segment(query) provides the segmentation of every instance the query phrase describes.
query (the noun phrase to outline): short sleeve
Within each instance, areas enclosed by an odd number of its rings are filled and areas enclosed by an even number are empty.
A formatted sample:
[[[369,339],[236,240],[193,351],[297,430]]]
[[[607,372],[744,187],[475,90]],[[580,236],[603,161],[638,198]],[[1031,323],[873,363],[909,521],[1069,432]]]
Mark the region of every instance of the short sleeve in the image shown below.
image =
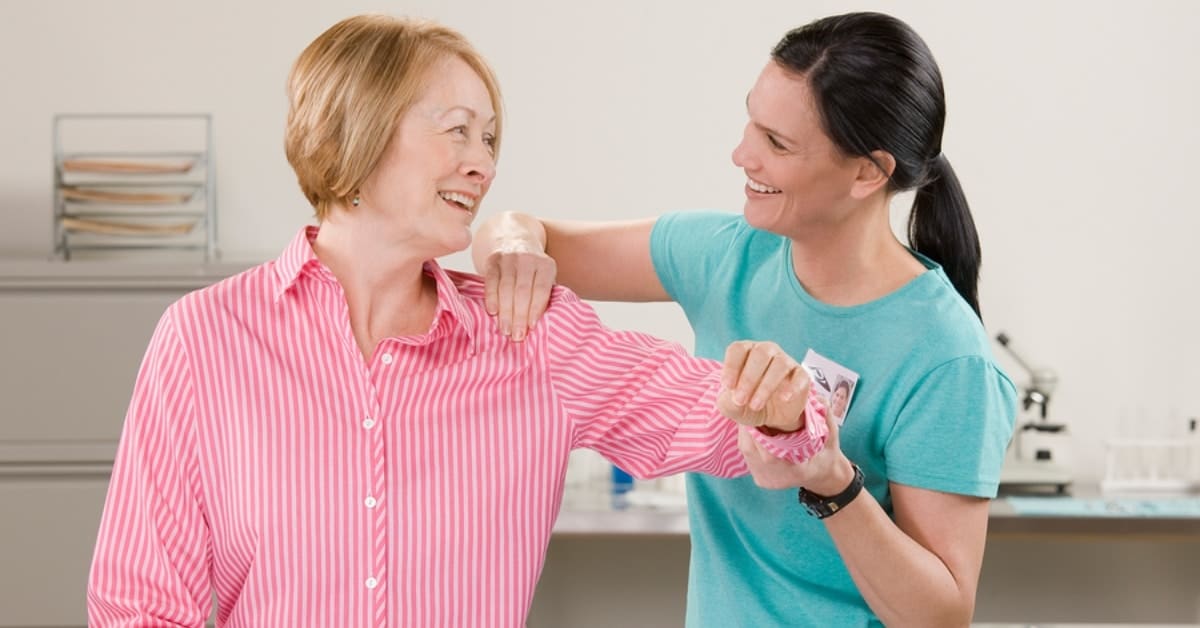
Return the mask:
[[[938,366],[922,379],[904,406],[885,445],[885,457],[888,477],[892,481],[921,488],[982,497],[994,497],[998,489],[1000,470],[1013,429],[1016,411],[1016,391],[1012,383],[992,362],[981,356],[969,356],[955,359]]]
[[[651,256],[657,275],[670,297],[687,311],[692,311],[699,307],[700,302],[709,292],[709,281],[717,267],[730,250],[742,225],[739,215],[710,211],[689,211],[664,214],[656,221],[650,237]]]

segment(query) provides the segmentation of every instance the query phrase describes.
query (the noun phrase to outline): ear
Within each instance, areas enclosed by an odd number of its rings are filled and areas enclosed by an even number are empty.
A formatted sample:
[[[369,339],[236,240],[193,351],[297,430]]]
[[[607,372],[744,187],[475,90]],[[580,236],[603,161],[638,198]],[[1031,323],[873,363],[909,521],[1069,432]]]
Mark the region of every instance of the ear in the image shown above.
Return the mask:
[[[881,150],[871,151],[869,156],[857,158],[859,162],[858,170],[851,189],[851,196],[859,200],[867,198],[880,189],[886,189],[887,183],[896,165],[895,158],[888,152]]]

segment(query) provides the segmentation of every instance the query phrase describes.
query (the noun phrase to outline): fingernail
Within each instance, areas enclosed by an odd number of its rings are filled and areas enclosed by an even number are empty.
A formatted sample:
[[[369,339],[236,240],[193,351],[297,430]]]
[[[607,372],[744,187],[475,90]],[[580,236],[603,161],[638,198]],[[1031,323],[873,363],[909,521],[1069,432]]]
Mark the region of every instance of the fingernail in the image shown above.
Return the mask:
[[[758,410],[762,408],[764,404],[764,399],[760,396],[755,396],[751,403],[751,409]]]
[[[521,331],[519,330],[513,334],[512,339],[519,342],[519,341],[523,340],[525,334]]]

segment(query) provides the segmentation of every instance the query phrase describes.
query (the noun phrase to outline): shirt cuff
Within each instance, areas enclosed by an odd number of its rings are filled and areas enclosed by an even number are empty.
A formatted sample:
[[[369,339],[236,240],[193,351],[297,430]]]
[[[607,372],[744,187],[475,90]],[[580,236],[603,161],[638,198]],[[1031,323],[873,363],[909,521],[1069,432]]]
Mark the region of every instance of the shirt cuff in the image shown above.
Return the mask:
[[[803,428],[798,431],[769,436],[754,427],[743,426],[761,446],[774,456],[783,460],[794,463],[804,463],[824,448],[828,435],[828,427],[826,421],[826,408],[820,397],[811,389],[805,409],[805,422]]]

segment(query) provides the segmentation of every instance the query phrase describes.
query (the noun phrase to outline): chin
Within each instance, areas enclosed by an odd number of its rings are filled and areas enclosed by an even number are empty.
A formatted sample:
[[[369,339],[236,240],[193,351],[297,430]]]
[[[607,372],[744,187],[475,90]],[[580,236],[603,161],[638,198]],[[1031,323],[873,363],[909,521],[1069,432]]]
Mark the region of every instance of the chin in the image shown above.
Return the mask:
[[[771,225],[773,224],[774,212],[770,211],[763,207],[761,203],[756,203],[752,201],[747,201],[743,210],[743,215],[747,223],[752,227],[762,230],[769,230]]]
[[[468,249],[472,243],[472,234],[469,228],[464,228],[461,234],[456,234],[456,236],[449,236],[443,239],[441,244],[448,251],[444,254],[454,254]]]

